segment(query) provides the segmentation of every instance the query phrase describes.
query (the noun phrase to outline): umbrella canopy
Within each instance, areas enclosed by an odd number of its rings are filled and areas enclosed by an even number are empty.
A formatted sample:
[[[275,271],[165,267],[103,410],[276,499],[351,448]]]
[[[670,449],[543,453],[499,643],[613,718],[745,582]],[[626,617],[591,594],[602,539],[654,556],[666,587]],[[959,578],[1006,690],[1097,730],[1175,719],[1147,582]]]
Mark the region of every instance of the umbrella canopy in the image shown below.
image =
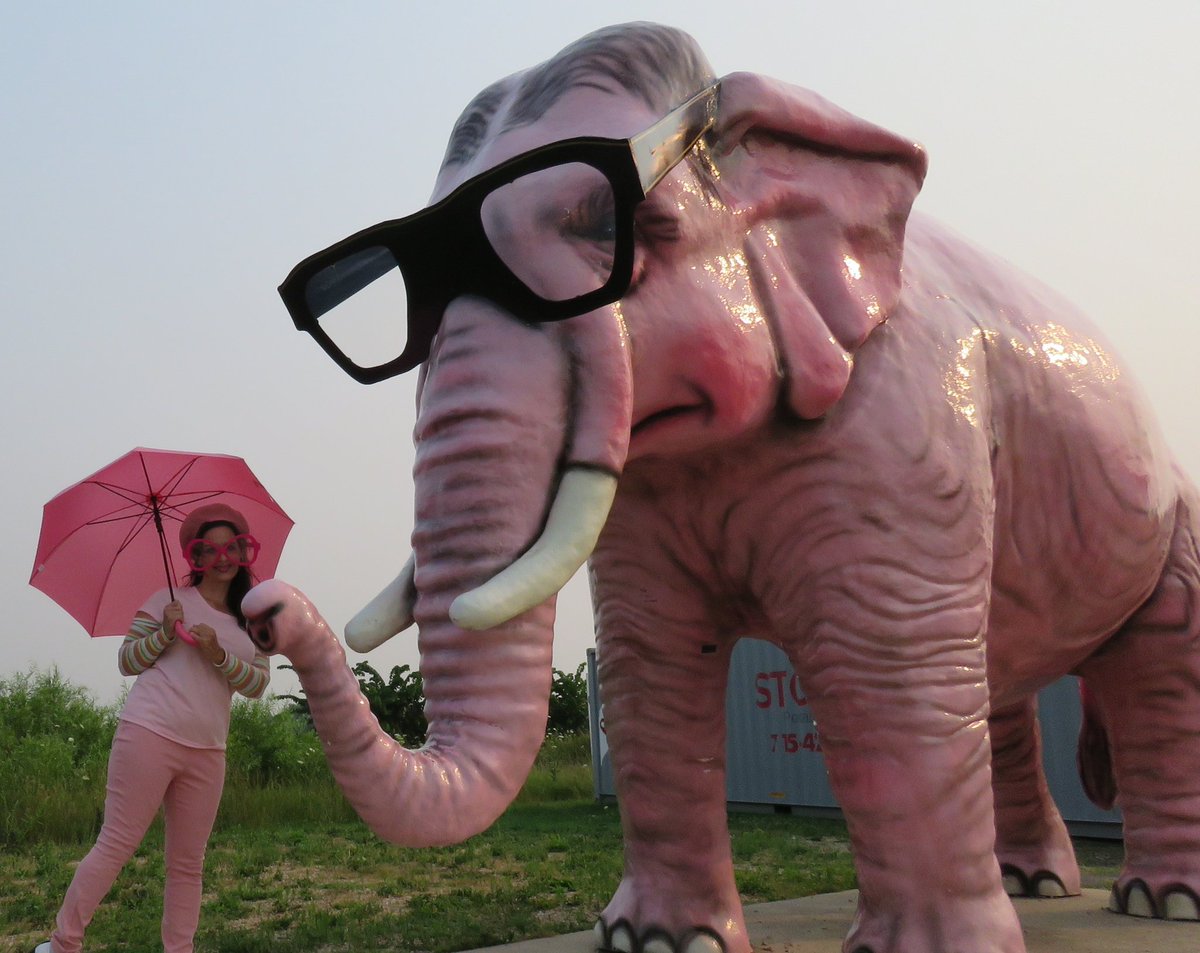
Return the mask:
[[[58,603],[93,636],[123,635],[146,598],[157,589],[182,582],[190,571],[177,540],[180,524],[195,507],[224,502],[243,514],[262,549],[250,571],[258,581],[273,577],[285,541],[293,523],[240,457],[137,448],[55,496],[44,507],[41,532],[30,583]]]

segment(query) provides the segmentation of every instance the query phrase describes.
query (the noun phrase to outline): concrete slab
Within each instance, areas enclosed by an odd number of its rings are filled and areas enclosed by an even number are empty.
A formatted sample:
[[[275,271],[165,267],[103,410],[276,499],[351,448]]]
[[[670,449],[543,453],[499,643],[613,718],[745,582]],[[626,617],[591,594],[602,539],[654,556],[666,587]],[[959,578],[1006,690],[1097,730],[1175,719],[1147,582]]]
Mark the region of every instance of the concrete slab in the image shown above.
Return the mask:
[[[1087,888],[1080,897],[1050,900],[1014,900],[1024,931],[1028,953],[1196,953],[1200,948],[1200,923],[1163,922],[1115,915],[1107,911],[1108,891]],[[746,907],[747,927],[757,953],[839,953],[857,903],[856,890]],[[593,934],[587,931],[488,948],[474,953],[592,953]]]

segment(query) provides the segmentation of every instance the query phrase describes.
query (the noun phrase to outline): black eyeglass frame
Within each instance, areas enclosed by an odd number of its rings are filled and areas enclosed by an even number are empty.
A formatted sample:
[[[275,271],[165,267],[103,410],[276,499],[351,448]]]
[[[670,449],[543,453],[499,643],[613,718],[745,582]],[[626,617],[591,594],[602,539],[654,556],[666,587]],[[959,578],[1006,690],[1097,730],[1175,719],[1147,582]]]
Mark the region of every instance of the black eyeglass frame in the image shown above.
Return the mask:
[[[278,289],[296,328],[310,334],[339,367],[361,384],[375,383],[409,371],[427,358],[447,305],[462,294],[475,294],[495,302],[522,320],[533,323],[553,322],[580,315],[620,300],[630,288],[634,261],[634,210],[715,123],[719,83],[714,83],[636,136],[626,139],[579,137],[548,144],[512,158],[468,180],[439,202],[411,215],[370,226],[299,262]],[[528,288],[503,262],[487,238],[480,212],[487,195],[523,176],[568,163],[583,163],[604,174],[613,191],[615,227],[612,273],[599,289],[569,299],[548,301]],[[403,352],[397,358],[366,368],[347,356],[320,325],[321,313],[313,310],[306,294],[310,281],[325,269],[374,247],[387,248],[400,271],[408,296],[408,338]],[[373,277],[337,299],[339,304],[370,283]],[[466,269],[457,266],[463,259],[471,263]]]

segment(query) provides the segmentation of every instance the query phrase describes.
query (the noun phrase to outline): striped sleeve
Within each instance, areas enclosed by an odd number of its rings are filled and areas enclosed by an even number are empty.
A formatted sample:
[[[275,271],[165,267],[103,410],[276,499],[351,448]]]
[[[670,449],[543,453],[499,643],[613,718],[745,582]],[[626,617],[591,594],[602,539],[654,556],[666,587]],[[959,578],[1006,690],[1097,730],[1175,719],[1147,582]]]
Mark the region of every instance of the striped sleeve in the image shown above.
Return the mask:
[[[248,698],[254,699],[262,696],[270,680],[269,660],[264,654],[256,652],[252,665],[227,652],[225,661],[219,668],[235,691]]]
[[[137,675],[151,667],[171,642],[162,630],[159,622],[146,616],[138,615],[134,620],[119,650],[118,656],[119,670],[124,675]]]

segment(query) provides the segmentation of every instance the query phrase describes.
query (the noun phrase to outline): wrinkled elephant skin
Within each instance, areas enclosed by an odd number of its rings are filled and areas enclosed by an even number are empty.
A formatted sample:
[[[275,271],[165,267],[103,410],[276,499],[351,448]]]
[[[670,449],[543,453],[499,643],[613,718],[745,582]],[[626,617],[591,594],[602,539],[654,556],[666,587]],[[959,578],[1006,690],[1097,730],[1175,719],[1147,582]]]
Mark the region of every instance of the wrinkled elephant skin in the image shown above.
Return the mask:
[[[739,636],[767,638],[788,652],[818,721],[832,785],[849,823],[861,895],[847,953],[1022,953],[1025,944],[1006,890],[1048,896],[1078,893],[1080,872],[1041,772],[1035,692],[1067,672],[1085,679],[1088,718],[1081,758],[1089,790],[1123,809],[1128,858],[1113,891],[1113,908],[1133,915],[1196,919],[1200,875],[1200,585],[1195,488],[1173,464],[1135,383],[1097,331],[1055,293],[910,210],[926,171],[921,147],[840,111],[807,91],[745,73],[723,78],[716,119],[706,138],[638,206],[633,284],[617,303],[555,323],[529,324],[480,295],[450,303],[423,374],[417,422],[415,561],[388,598],[419,624],[432,739],[422,752],[399,752],[372,725],[334,640],[303,598],[280,586],[247,597],[264,642],[294,659],[335,770],[357,807],[385,837],[420,843],[462,836],[489,823],[519,788],[544,729],[554,600],[535,586],[512,618],[450,609],[532,546],[572,473],[595,472],[615,480],[615,495],[589,560],[606,722],[625,836],[625,874],[597,927],[600,946],[628,951],[749,950],[726,830],[724,690],[731,650]],[[707,61],[685,34],[641,23],[599,31],[537,68],[494,84],[460,118],[433,198],[514,155],[570,136],[632,137],[713,80]],[[367,633],[371,645],[401,626]]]

